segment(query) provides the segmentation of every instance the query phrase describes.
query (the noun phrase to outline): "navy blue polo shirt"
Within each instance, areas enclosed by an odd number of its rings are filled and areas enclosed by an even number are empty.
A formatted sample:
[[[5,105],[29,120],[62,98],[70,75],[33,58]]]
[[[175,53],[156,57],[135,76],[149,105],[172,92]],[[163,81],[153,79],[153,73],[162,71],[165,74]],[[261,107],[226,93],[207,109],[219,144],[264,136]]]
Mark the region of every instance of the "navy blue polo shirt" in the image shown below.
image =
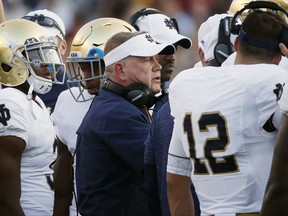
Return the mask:
[[[120,96],[104,88],[97,97],[95,97],[77,132],[78,136],[76,155],[76,178],[79,212],[83,215],[119,215],[127,216],[132,215],[147,215],[147,206],[144,188],[144,142],[148,134],[150,126],[150,122],[147,116],[138,108]]]

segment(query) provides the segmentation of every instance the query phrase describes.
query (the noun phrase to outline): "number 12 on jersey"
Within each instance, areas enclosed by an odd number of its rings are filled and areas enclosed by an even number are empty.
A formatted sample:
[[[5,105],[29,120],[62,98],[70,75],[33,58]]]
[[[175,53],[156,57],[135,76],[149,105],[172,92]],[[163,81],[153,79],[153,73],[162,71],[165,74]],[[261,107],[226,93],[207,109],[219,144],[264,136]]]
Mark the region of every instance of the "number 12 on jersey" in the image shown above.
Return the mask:
[[[197,158],[197,154],[194,134],[192,124],[192,113],[186,113],[184,119],[183,123],[184,131],[187,136],[188,141],[189,145],[190,156],[194,162],[194,175],[205,175],[209,174],[208,165],[213,175],[230,173],[239,172],[238,163],[237,163],[235,155],[230,155],[224,156],[220,158],[215,158],[214,153],[225,152],[228,147],[230,143],[228,130],[225,117],[219,112],[211,112],[207,113],[202,113],[198,121],[198,129],[200,133],[209,131],[209,128],[215,127],[218,132],[218,136],[206,138],[205,142],[203,144],[204,158],[202,159]]]

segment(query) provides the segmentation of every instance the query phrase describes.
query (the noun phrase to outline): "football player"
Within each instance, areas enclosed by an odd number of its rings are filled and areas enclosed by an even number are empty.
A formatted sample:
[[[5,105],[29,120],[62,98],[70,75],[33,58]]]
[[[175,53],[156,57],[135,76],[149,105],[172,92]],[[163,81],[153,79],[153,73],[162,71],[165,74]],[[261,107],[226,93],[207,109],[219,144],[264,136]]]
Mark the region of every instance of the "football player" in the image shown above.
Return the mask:
[[[288,205],[287,207],[288,199],[287,177],[288,178],[287,172],[288,170],[287,159],[287,145],[288,115],[287,117],[288,111],[287,97],[288,95],[287,88],[285,88],[283,94],[279,103],[282,114],[281,124],[280,124],[278,136],[276,140],[275,148],[273,158],[270,175],[268,181],[261,211],[261,215],[265,216],[276,215],[285,215],[288,211]],[[281,42],[280,47],[282,54],[288,57],[288,50],[286,46]]]
[[[55,13],[46,9],[41,9],[43,10],[39,10],[31,11],[25,15],[22,19],[25,19],[36,23],[52,32],[54,41],[55,41],[58,47],[61,54],[62,58],[64,58],[66,53],[67,47],[67,43],[65,39],[65,35],[66,33],[65,29],[65,25],[62,19]],[[69,75],[65,76],[65,71],[61,71],[57,74],[57,78],[61,79],[59,78],[65,77],[64,80],[64,84],[62,85],[54,85],[52,89],[48,94],[40,95],[39,96],[43,101],[47,107],[51,114],[53,112],[55,105],[55,104],[60,93],[65,90],[68,89],[67,84],[67,80]]]
[[[46,107],[42,100],[36,94],[45,94],[50,91],[54,83],[62,84],[64,80],[57,80],[57,74],[60,70],[64,71],[65,69],[59,50],[52,37],[52,33],[37,24],[26,20],[18,19],[12,19],[0,24],[0,31],[0,82],[3,88],[0,91],[0,173],[1,177],[0,184],[0,209],[1,215],[44,215],[48,216],[52,214],[54,197],[52,176],[53,172],[49,165],[56,159],[53,149],[54,142],[56,137],[55,130]]]
[[[239,34],[235,42],[236,56],[235,65],[223,67],[208,67],[200,69],[190,69],[182,72],[171,82],[170,97],[171,113],[175,119],[174,128],[169,151],[167,171],[168,193],[171,215],[179,215],[193,211],[193,207],[188,183],[191,178],[196,190],[201,206],[201,213],[205,215],[235,215],[242,214],[259,215],[266,184],[270,171],[275,140],[279,123],[280,112],[277,102],[280,98],[283,86],[288,73],[278,65],[281,59],[279,45],[283,27],[287,25],[281,16],[271,11],[254,9],[247,15],[239,29]]]

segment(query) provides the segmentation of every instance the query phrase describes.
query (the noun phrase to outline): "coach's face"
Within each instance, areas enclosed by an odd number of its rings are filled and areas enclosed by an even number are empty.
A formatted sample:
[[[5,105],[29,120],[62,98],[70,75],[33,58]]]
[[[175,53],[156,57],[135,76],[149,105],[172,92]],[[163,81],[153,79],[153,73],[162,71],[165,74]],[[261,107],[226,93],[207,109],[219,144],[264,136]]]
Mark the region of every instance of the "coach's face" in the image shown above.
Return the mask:
[[[123,61],[123,70],[126,71],[127,79],[129,85],[132,84],[139,83],[145,85],[155,94],[161,91],[161,82],[160,78],[161,76],[160,72],[162,67],[161,66],[158,62],[158,56],[146,57],[138,57],[130,56]]]

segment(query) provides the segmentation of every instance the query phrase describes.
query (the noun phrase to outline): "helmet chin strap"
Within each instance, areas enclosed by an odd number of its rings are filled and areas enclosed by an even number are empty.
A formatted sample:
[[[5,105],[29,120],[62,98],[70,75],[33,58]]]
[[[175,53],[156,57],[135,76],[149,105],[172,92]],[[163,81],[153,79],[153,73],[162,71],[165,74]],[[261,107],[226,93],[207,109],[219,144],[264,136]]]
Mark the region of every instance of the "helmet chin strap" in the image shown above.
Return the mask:
[[[29,81],[29,80],[31,76],[30,74],[30,76],[27,81],[28,81],[28,82],[30,86],[28,91],[27,98],[28,100],[32,100],[32,93],[34,89],[34,82],[33,81]]]
[[[33,75],[30,75],[27,80],[30,86],[28,93],[28,97],[30,97],[29,94],[30,94],[32,98],[32,91],[34,91],[39,94],[45,94],[49,92],[52,88],[52,83],[39,80],[33,77]]]
[[[37,118],[34,112],[33,107],[32,97],[33,97],[32,93],[34,88],[34,82],[31,82],[30,84],[29,79],[28,77],[28,82],[30,85],[27,95],[27,100],[28,98],[30,108],[31,114],[34,120],[38,119]]]

